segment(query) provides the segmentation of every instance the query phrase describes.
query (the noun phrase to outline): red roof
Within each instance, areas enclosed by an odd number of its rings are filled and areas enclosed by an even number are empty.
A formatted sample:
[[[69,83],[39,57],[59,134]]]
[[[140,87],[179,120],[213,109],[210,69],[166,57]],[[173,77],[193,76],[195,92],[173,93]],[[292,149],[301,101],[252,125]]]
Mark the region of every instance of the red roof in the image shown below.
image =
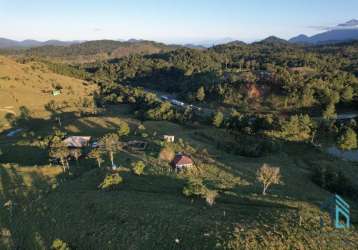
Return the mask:
[[[191,158],[185,155],[177,154],[179,155],[176,155],[172,162],[174,166],[181,165],[188,165],[193,164],[193,162]]]
[[[80,148],[84,147],[88,144],[91,139],[91,137],[89,136],[71,136],[63,140],[63,142],[67,147]]]

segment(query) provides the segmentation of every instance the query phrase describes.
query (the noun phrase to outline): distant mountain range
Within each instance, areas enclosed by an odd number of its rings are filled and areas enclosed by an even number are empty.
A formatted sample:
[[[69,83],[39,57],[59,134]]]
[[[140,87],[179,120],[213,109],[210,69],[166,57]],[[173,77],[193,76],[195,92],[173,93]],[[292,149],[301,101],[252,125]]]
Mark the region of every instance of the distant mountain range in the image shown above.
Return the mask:
[[[28,48],[45,46],[49,45],[56,46],[69,46],[69,45],[81,43],[81,41],[69,41],[51,40],[45,41],[43,42],[35,40],[28,40],[18,41],[4,38],[0,38],[0,49],[19,48]]]
[[[318,44],[337,43],[358,40],[358,20],[353,19],[345,23],[332,27],[327,27],[325,32],[314,35],[310,37],[302,34],[298,36],[294,37],[289,40],[290,43],[305,44]]]
[[[358,40],[358,20],[353,19],[345,23],[339,24],[333,27],[323,27],[326,31],[309,37],[309,36],[302,34],[292,38],[287,41],[273,36],[271,36],[259,42],[262,43],[266,43],[285,44],[289,43],[304,44],[311,44],[313,45],[318,44],[337,43]],[[97,42],[95,41],[70,41],[50,40],[42,42],[35,40],[31,40],[17,41],[5,38],[0,38],[0,49],[26,49],[47,46],[59,46],[66,47],[89,42]],[[115,43],[113,40],[111,46],[135,44],[138,45],[151,43],[151,45],[158,45],[162,48],[166,46],[173,47],[183,47],[199,49],[203,49],[222,44],[237,43],[238,41],[229,37],[216,40],[208,40],[195,43],[190,43],[182,45],[165,45],[162,43],[152,42],[140,39],[133,39],[125,40],[120,39],[115,41],[122,44],[112,44]],[[111,40],[99,40],[96,44],[100,41],[109,41]],[[106,42],[107,45],[110,42]]]
[[[42,42],[35,40],[28,40],[18,41],[0,37],[0,49],[11,49],[32,48],[46,46],[68,46],[76,44],[85,43],[90,41],[70,41],[50,40]],[[229,43],[235,40],[231,38],[222,38],[224,39],[212,40],[208,40],[202,41],[195,43],[190,43],[182,45],[181,46],[189,48],[203,49],[211,47],[215,45]],[[130,39],[126,40],[122,39],[115,40],[116,41],[129,43],[133,44],[137,44],[143,42],[149,42],[143,39]]]

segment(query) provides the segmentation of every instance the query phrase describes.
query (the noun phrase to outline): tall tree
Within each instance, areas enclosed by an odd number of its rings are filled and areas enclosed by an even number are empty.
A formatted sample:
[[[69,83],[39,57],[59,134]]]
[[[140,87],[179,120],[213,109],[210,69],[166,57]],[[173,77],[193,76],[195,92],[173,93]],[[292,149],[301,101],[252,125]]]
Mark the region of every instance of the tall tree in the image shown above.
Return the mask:
[[[335,104],[331,102],[329,103],[328,104],[323,112],[323,114],[322,114],[324,119],[327,120],[331,120],[336,118],[337,116],[335,106]]]
[[[224,117],[223,113],[219,111],[217,111],[214,116],[213,119],[212,123],[213,123],[214,126],[219,128],[221,125],[223,121]]]
[[[45,105],[45,109],[50,112],[53,117],[54,115],[54,119],[58,122],[60,127],[62,126],[61,117],[61,109],[59,104],[58,104],[53,100],[50,101],[50,102]]]
[[[95,149],[92,149],[88,156],[88,157],[96,160],[99,168],[101,167],[101,163],[103,162],[102,155],[103,152],[98,148],[93,148]]]
[[[115,166],[114,161],[114,153],[115,153],[121,148],[120,145],[119,138],[118,134],[114,133],[111,133],[104,136],[104,137],[100,139],[99,144],[99,145],[103,146],[108,153],[108,155],[112,165],[112,167]]]
[[[268,188],[273,184],[279,184],[280,182],[281,177],[280,172],[280,168],[274,167],[270,167],[270,166],[266,164],[262,164],[264,165],[257,171],[257,180],[263,185],[263,189],[262,194],[265,195]]]
[[[202,86],[197,90],[196,95],[196,99],[201,102],[202,101],[205,99],[205,90],[203,86]]]
[[[61,160],[60,161],[63,169],[63,172],[66,172],[67,169],[69,169],[68,156],[70,155],[70,151],[66,145],[62,142],[57,141],[53,143],[52,142],[49,154],[50,157]]]
[[[78,161],[82,154],[81,150],[80,148],[76,148],[71,150],[71,154],[76,160],[77,165],[78,163]]]

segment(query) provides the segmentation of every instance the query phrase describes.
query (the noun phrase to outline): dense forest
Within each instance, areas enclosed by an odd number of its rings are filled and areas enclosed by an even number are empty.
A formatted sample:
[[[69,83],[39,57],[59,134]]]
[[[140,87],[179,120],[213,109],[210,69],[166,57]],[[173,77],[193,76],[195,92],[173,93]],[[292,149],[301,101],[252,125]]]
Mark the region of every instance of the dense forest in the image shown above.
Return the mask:
[[[85,71],[91,74],[93,78],[102,81],[108,93],[113,94],[120,85],[140,86],[147,89],[158,90],[177,94],[184,100],[194,102],[206,102],[229,106],[236,108],[248,109],[252,103],[258,104],[271,110],[286,110],[309,109],[321,110],[328,116],[333,112],[336,105],[345,105],[352,102],[357,95],[358,87],[358,42],[337,45],[315,46],[303,46],[293,45],[274,38],[270,38],[258,43],[248,44],[237,42],[216,46],[206,50],[199,50],[183,48],[172,51],[147,55],[133,55],[122,58],[80,65]]]

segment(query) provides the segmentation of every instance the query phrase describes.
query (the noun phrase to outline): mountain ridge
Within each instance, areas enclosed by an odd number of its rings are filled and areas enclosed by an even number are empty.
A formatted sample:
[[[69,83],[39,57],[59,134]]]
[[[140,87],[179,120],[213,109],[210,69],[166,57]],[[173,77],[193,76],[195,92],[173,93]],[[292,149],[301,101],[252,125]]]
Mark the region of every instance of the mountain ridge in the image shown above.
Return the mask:
[[[66,41],[56,40],[54,39],[41,42],[41,41],[30,39],[26,39],[21,41],[0,37],[0,49],[7,49],[26,48],[39,47],[48,45],[59,46],[69,46],[69,45],[81,43],[81,41]]]

